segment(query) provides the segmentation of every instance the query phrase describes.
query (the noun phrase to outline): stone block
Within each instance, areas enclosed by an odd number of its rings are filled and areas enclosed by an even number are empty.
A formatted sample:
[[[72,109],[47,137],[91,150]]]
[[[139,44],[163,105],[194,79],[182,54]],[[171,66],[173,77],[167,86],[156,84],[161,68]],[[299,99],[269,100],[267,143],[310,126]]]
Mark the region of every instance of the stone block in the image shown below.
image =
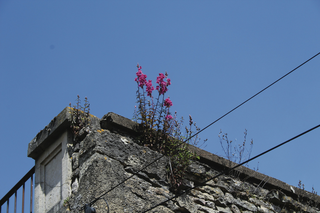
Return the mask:
[[[102,119],[100,121],[100,125],[102,129],[117,130],[121,130],[135,135],[138,134],[139,126],[136,122],[132,121],[129,119],[122,116],[116,114],[112,112],[107,113],[109,114],[104,115]]]

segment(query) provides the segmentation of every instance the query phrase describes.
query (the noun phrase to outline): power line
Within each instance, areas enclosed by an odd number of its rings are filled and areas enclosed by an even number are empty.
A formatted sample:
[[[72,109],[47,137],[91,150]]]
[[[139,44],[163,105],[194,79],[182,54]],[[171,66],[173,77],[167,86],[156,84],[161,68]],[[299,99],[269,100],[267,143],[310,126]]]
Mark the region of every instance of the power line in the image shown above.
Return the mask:
[[[228,173],[233,170],[263,155],[293,140],[302,136],[303,135],[308,133],[320,127],[320,124],[298,135],[293,137],[288,140],[277,145],[251,158],[227,170]],[[221,172],[215,176],[207,180],[199,185],[187,189],[183,192],[178,194],[154,206],[143,212],[142,213],[148,212],[149,211],[159,206],[164,204],[169,201],[182,195],[198,187],[203,185],[209,181],[214,179],[226,173],[224,170],[223,172]]]
[[[191,139],[209,127],[223,118],[235,110],[249,101],[275,84],[287,76],[292,73],[296,70],[310,61],[319,55],[320,55],[320,52],[319,52],[313,56],[296,67],[275,81],[246,100],[229,111],[208,125],[200,130],[196,133],[190,137],[180,143],[179,146],[184,143]],[[107,191],[103,193],[92,201],[90,202],[91,206],[93,204],[103,196],[105,195],[119,186],[148,167],[162,158],[164,155],[161,156],[145,166],[141,169],[134,173],[130,176]]]
[[[214,121],[202,129],[186,140],[187,141],[189,140],[203,131],[212,125],[226,116],[235,110],[249,101],[272,86],[290,74],[299,68],[313,59],[319,55],[320,55],[320,52],[319,52],[304,62],[302,63],[298,66],[281,77],[272,83],[249,98],[237,106]]]

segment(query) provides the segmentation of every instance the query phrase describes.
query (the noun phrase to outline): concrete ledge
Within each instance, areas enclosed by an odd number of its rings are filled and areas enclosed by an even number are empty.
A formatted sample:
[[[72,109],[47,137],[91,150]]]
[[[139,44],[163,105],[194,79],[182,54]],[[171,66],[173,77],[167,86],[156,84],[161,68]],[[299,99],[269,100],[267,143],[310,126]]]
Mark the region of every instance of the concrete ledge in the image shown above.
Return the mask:
[[[139,133],[139,124],[129,119],[119,115],[112,112],[107,113],[109,114],[104,115],[102,119],[100,121],[100,125],[102,129],[117,130],[123,131],[127,132],[131,134],[138,135]]]
[[[28,146],[28,151],[27,156],[32,158],[36,160],[46,149],[50,144],[54,142],[59,135],[68,128],[69,128],[71,119],[70,107],[66,107],[55,117],[54,117],[48,125],[42,130],[38,133],[34,139],[32,139]]]

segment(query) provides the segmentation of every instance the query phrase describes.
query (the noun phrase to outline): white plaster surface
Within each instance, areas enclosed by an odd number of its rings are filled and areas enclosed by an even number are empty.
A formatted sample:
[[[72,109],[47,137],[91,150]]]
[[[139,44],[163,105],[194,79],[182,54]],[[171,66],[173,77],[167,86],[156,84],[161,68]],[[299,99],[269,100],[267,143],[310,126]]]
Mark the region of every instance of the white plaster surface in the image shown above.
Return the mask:
[[[45,198],[46,202],[45,209],[50,209],[61,200],[61,195],[62,175],[62,154],[61,150],[60,150],[57,155],[52,158],[49,163],[44,166],[44,172],[45,178],[44,176]]]
[[[72,170],[71,166],[71,160],[68,154],[67,149],[68,138],[66,130],[57,140],[47,147],[36,161],[35,178],[35,196],[34,213],[44,213],[48,211],[53,208],[58,210],[63,203],[66,198],[71,194],[71,174]]]

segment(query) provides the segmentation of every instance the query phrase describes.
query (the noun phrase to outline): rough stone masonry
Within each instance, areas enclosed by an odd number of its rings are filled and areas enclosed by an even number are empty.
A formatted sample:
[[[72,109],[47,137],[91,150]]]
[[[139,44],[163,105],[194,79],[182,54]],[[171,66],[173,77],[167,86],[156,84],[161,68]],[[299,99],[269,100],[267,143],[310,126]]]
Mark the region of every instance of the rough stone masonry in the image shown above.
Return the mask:
[[[70,108],[65,108],[56,118],[29,143],[28,156],[38,161],[46,150],[52,149],[54,143],[65,134],[65,145],[56,145],[59,149],[55,148],[56,156],[60,156],[62,164],[70,169],[64,167],[64,172],[50,170],[51,174],[57,174],[59,181],[50,180],[56,187],[60,194],[52,204],[46,196],[52,196],[56,192],[46,186],[45,176],[38,184],[39,191],[42,191],[43,201],[49,203],[42,205],[46,212],[84,212],[83,207],[103,194],[102,198],[92,204],[98,213],[103,212],[117,213],[128,212],[142,212],[174,196],[174,192],[170,191],[170,184],[167,177],[168,157],[163,157],[158,161],[132,177],[122,184],[117,185],[138,171],[146,164],[161,156],[158,152],[137,144],[138,127],[136,123],[128,119],[110,112],[101,119],[91,116],[91,127],[82,131],[82,140],[74,145],[69,127],[70,123]],[[204,185],[200,184],[216,175],[235,165],[220,157],[190,145],[190,149],[200,155],[200,160],[194,162],[189,166],[184,185],[184,191],[190,187],[199,186],[194,189],[150,211],[150,212],[181,213],[189,212],[194,213],[216,213],[220,212],[235,213],[262,212],[266,213],[281,212],[319,212],[320,197],[314,194],[289,185],[283,182],[244,167],[240,167],[230,175],[223,175],[208,182]],[[55,159],[54,157],[47,157],[43,159]],[[45,155],[50,156],[54,150]],[[55,165],[55,169],[63,169]],[[68,194],[62,197],[62,193]],[[35,212],[39,212],[35,206]],[[107,193],[111,188],[115,188]],[[48,193],[45,189],[49,189]]]

